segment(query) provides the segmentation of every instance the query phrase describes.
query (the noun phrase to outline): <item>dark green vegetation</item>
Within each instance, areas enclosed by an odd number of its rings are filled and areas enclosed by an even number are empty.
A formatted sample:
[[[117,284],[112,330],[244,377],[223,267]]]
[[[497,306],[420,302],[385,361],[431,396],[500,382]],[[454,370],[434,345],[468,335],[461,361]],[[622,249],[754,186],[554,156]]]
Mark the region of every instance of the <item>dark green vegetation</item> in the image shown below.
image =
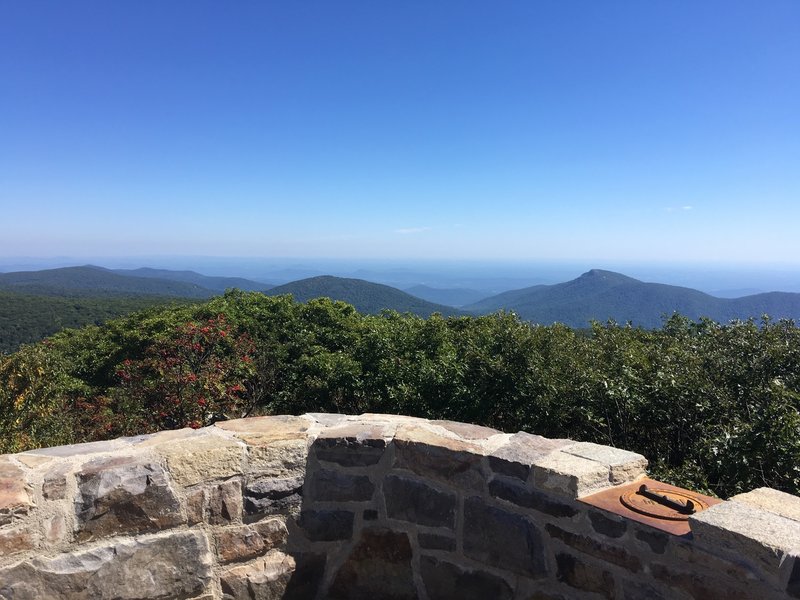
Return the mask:
[[[0,291],[0,355],[17,350],[22,344],[36,342],[65,328],[76,328],[88,325],[98,325],[108,320],[150,307],[189,302],[183,299],[155,296],[105,297],[61,297],[29,295],[12,292]]]
[[[97,266],[80,266],[36,271],[4,273],[0,274],[0,290],[39,295],[56,296],[110,296],[153,295],[205,299],[217,293],[194,283],[145,277],[126,276]]]
[[[225,415],[300,413],[311,411],[397,413],[480,423],[508,431],[521,430],[612,445],[640,452],[649,458],[654,477],[725,496],[764,484],[797,494],[800,488],[800,330],[791,322],[736,322],[725,325],[706,320],[696,323],[676,315],[653,330],[597,324],[586,335],[562,325],[535,326],[503,313],[482,317],[424,318],[390,312],[377,316],[360,314],[350,305],[321,298],[302,305],[289,298],[234,291],[201,304],[147,310],[97,327],[65,331],[0,360],[0,451],[10,452],[28,448],[106,438],[186,425],[198,426]]]
[[[434,303],[418,298],[392,287],[363,280],[325,276],[319,276],[293,282],[273,288],[266,293],[271,296],[290,294],[298,301],[305,302],[314,298],[325,297],[351,304],[360,312],[370,314],[377,314],[384,310],[389,309],[404,313],[408,312],[420,316],[428,316],[437,312],[446,316],[466,314],[452,307]]]
[[[800,319],[800,294],[775,292],[742,297],[733,299],[719,298],[688,288],[644,282],[610,271],[592,270],[574,280],[556,285],[540,285],[518,290],[509,291],[464,307],[468,311],[483,314],[497,310],[512,310],[523,319],[544,324],[559,322],[574,327],[585,327],[590,321],[612,319],[622,323],[629,322],[636,326],[655,328],[660,327],[664,315],[678,313],[693,319],[705,317],[724,322],[734,319],[745,319],[767,314],[782,318]]]
[[[28,272],[0,273],[0,354],[15,351],[21,344],[35,342],[64,328],[96,324],[148,307],[174,303],[186,303],[188,299],[207,299],[234,287],[247,290],[263,290],[271,286],[240,278],[210,277],[189,271],[175,271],[152,269],[120,270],[114,271],[94,266],[82,266]]]

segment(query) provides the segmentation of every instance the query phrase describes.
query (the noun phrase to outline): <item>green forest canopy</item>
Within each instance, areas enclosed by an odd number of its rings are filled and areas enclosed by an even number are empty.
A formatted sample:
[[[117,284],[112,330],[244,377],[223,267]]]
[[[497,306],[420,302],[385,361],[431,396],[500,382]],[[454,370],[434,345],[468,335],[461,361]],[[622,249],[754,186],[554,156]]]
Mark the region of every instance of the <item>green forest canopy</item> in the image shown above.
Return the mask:
[[[36,342],[65,328],[75,328],[93,324],[97,325],[111,319],[150,307],[172,304],[188,304],[190,300],[172,297],[143,295],[117,296],[81,296],[65,297],[36,295],[0,290],[0,353],[9,353],[17,350],[22,344]]]
[[[765,485],[800,494],[800,331],[792,321],[719,323],[673,316],[654,330],[595,323],[590,332],[580,332],[561,325],[534,326],[504,312],[482,317],[421,318],[389,311],[377,316],[359,314],[351,305],[322,298],[299,304],[289,296],[272,297],[233,290],[201,304],[153,308],[97,326],[65,331],[0,359],[0,453],[135,434],[167,428],[204,425],[216,419],[251,414],[298,414],[311,411],[396,413],[477,423],[508,431],[519,430],[616,446],[645,454],[655,478],[723,496]]]

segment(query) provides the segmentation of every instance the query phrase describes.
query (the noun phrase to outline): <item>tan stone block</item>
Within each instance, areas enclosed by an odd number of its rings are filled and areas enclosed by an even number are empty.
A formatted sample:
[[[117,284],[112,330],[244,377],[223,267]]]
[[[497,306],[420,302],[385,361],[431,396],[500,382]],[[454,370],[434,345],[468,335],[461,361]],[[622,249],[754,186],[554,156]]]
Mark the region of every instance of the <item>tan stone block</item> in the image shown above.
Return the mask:
[[[489,463],[493,471],[523,480],[527,480],[532,465],[546,456],[567,445],[572,444],[570,440],[557,439],[553,440],[544,437],[523,432],[509,436],[497,447],[489,453]]]
[[[349,415],[337,413],[306,413],[302,416],[313,419],[317,423],[325,427],[341,424],[349,418]]]
[[[35,539],[29,530],[25,528],[18,527],[18,528],[7,530],[0,530],[0,556],[6,556],[33,549],[35,546]]]
[[[267,439],[261,438],[254,444],[248,440],[246,473],[259,476],[283,477],[303,476],[307,462],[309,445],[307,439]]]
[[[31,489],[26,480],[26,476],[23,470],[8,458],[1,458],[0,463],[0,525],[8,524],[16,517],[27,514],[34,505],[31,495]]]
[[[251,417],[215,423],[215,427],[232,433],[240,438],[254,441],[261,440],[265,442],[269,440],[285,440],[306,438],[310,426],[313,422],[311,418],[299,416],[289,416],[284,415],[280,416]]]
[[[479,425],[445,420],[430,421],[432,425],[439,426],[457,435],[461,438],[467,440],[486,440],[494,436],[503,433],[498,430]]]
[[[283,546],[287,542],[288,533],[284,520],[277,518],[272,518],[250,525],[244,525],[237,527],[227,527],[220,530],[215,534],[217,552],[222,562],[228,562],[253,558],[275,548]]]
[[[209,433],[201,436],[169,442],[156,446],[154,450],[166,459],[169,471],[173,479],[181,485],[188,486],[217,479],[224,479],[243,473],[243,465],[244,447],[235,441]]]
[[[800,555],[800,522],[739,502],[728,502],[719,503],[688,518],[694,539],[706,548],[712,548],[716,551],[725,551],[756,563],[768,572],[776,574],[789,562],[788,557]]]
[[[11,460],[11,455],[0,456],[0,479],[17,479],[22,478],[23,472],[21,468]]]
[[[211,487],[208,494],[207,513],[207,521],[211,524],[221,525],[240,520],[242,512],[242,483],[238,480],[233,480]]]
[[[373,441],[382,441],[384,445],[390,441],[394,436],[397,428],[395,424],[389,423],[370,423],[352,422],[348,421],[337,425],[329,427],[320,432],[315,440],[323,440],[336,439],[349,440],[362,445],[366,442]]]
[[[36,455],[22,454],[18,454],[14,456],[19,462],[28,467],[34,469],[51,462],[55,459],[53,457]]]
[[[432,421],[423,418],[392,414],[380,413],[364,413],[358,416],[352,416],[348,419],[355,423],[365,423],[369,424],[386,423],[393,424],[399,426],[422,426],[430,424]]]
[[[148,448],[174,441],[194,439],[208,435],[210,435],[209,428],[194,429],[190,428],[183,428],[181,429],[160,431],[155,433],[138,436],[130,438],[133,444],[138,448]]]
[[[335,426],[329,427],[321,432],[314,441],[313,445],[318,459],[324,462],[332,462],[345,467],[362,466],[370,466],[378,463],[383,455],[385,448],[394,436],[396,426],[388,423],[371,424],[363,423],[354,423],[349,421]]]
[[[46,472],[44,478],[42,486],[42,492],[45,499],[50,500],[60,500],[66,498],[67,486],[67,475],[74,468],[68,463],[57,463]]]
[[[207,494],[205,488],[197,488],[187,492],[186,501],[187,523],[190,526],[204,521],[205,517],[206,496]]]
[[[646,475],[647,460],[643,455],[612,447],[586,442],[578,442],[561,448],[562,452],[597,462],[610,467],[610,484],[617,485],[634,481]]]
[[[483,449],[481,445],[472,442],[459,439],[455,436],[443,435],[440,429],[438,432],[434,427],[429,424],[417,425],[418,424],[404,425],[399,426],[395,434],[395,442],[408,442],[433,446],[457,452],[466,452],[481,455],[483,454]]]
[[[26,452],[27,455],[68,458],[85,455],[96,454],[105,454],[112,453],[119,450],[130,448],[131,444],[130,440],[125,438],[117,438],[119,439],[90,442],[37,449]]]
[[[605,488],[610,486],[610,470],[607,465],[558,450],[537,460],[533,467],[534,483],[536,487],[547,490],[555,494],[573,499]]]
[[[800,497],[770,488],[762,487],[749,492],[733,496],[731,500],[773,513],[796,521],[800,521]]]
[[[66,538],[66,524],[64,516],[59,514],[48,518],[43,522],[46,541],[52,544],[57,544]]]
[[[427,426],[409,425],[401,425],[397,430],[394,441],[395,449],[395,458],[394,467],[406,469],[425,477],[431,477],[446,483],[458,485],[476,491],[486,486],[487,475],[484,471],[483,462],[484,451],[481,446],[471,442],[445,436]]]
[[[0,570],[0,598],[19,600],[82,600],[93,599],[140,600],[148,598],[190,598],[209,592],[208,587],[212,577],[212,557],[207,537],[199,532],[179,532],[175,534],[123,539],[112,544],[50,556],[38,556]]]
[[[220,582],[224,600],[230,599],[247,598],[251,600],[278,600],[284,597],[287,586],[296,566],[293,558],[277,550],[273,550],[264,557],[247,564],[230,568],[220,573]]]

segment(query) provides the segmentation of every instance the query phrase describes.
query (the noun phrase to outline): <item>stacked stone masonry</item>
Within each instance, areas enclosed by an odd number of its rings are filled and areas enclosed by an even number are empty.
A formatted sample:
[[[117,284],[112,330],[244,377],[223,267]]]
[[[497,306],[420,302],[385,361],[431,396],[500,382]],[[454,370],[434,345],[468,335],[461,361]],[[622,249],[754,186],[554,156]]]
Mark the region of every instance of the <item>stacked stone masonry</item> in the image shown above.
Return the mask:
[[[508,434],[479,426],[390,415],[310,415],[241,419],[198,430],[184,430],[0,456],[0,600],[140,599],[406,599],[519,600],[800,598],[800,498],[763,488],[714,506],[690,519],[691,534],[678,537],[584,504],[579,497],[644,477],[646,461],[637,454],[593,444],[547,439],[526,433]]]

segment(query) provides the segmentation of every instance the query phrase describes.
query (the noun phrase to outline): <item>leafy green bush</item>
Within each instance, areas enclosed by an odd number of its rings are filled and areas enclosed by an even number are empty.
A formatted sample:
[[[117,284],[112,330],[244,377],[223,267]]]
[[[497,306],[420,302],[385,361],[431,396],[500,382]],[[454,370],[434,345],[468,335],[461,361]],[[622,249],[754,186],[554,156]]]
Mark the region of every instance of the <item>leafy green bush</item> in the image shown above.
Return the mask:
[[[509,431],[524,430],[552,437],[567,437],[626,448],[647,455],[653,477],[723,496],[764,485],[800,493],[800,330],[791,322],[693,322],[677,315],[667,319],[659,330],[646,330],[612,323],[596,324],[587,333],[559,325],[535,326],[504,312],[482,317],[422,318],[390,312],[377,316],[362,315],[346,304],[321,298],[301,305],[290,298],[234,291],[201,304],[147,310],[100,326],[66,331],[0,359],[0,451],[6,452],[187,425],[198,426],[224,415],[330,412],[388,412],[479,423]]]

